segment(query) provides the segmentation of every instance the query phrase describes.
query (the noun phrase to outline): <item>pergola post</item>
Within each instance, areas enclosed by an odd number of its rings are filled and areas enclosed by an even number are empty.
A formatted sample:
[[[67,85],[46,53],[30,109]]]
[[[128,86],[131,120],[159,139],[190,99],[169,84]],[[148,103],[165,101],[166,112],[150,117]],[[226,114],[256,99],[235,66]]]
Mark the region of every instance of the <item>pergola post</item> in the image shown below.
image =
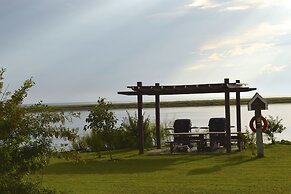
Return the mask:
[[[230,153],[231,151],[231,138],[230,121],[230,93],[228,88],[229,80],[227,77],[225,80],[224,78],[225,90],[225,110],[226,126],[226,149],[227,153]]]
[[[143,120],[143,100],[141,88],[142,88],[142,82],[137,82],[137,95],[138,117],[138,127],[139,145],[139,154],[144,154],[144,137]]]
[[[160,96],[161,95],[157,94],[155,96],[155,111],[156,127],[156,143],[157,149],[161,149],[161,145],[160,130]],[[159,87],[159,83],[155,83],[155,86],[158,87]]]
[[[240,97],[240,93],[238,90],[236,93],[236,114],[237,128],[237,132],[239,132],[238,137],[237,144],[239,151],[242,151],[242,147],[241,134],[241,106]],[[240,80],[236,80],[236,83],[240,84]]]

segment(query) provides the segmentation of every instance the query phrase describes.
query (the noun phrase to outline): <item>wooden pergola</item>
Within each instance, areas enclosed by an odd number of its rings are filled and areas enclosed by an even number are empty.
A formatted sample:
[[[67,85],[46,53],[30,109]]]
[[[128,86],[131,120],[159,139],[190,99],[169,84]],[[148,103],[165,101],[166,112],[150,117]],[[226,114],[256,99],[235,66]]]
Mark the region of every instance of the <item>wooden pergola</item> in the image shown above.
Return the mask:
[[[144,155],[144,140],[143,117],[143,95],[148,95],[155,96],[155,107],[156,127],[156,131],[157,149],[161,149],[160,130],[160,95],[166,95],[189,94],[195,94],[218,93],[225,93],[225,107],[226,129],[226,148],[227,152],[231,152],[231,127],[230,120],[231,122],[230,113],[230,93],[232,92],[236,93],[236,104],[237,132],[241,132],[241,113],[240,92],[246,92],[256,90],[256,88],[251,88],[244,84],[240,83],[240,79],[233,83],[230,83],[228,78],[225,78],[223,83],[206,84],[186,85],[171,85],[161,86],[158,82],[153,86],[143,86],[141,82],[137,82],[137,86],[126,86],[133,91],[126,91],[118,92],[118,94],[125,95],[133,95],[137,96],[138,120],[139,147],[139,153]],[[237,143],[240,144],[240,142]]]

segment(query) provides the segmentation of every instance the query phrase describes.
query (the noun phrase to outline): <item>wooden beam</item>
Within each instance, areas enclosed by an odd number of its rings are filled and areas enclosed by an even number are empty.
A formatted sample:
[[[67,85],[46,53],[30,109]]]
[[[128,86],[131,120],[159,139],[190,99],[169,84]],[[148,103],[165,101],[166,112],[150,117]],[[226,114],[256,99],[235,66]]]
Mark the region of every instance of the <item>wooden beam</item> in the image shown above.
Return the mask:
[[[231,151],[231,142],[230,119],[230,93],[228,89],[227,84],[229,83],[229,79],[226,78],[224,81],[225,85],[225,110],[226,126],[226,147],[227,153],[230,153]]]
[[[245,92],[254,90],[257,88],[250,88],[243,85],[239,83],[228,83],[227,85],[224,83],[220,83],[216,84],[207,84],[185,85],[176,85],[154,86],[142,86],[138,88],[137,86],[128,86],[126,87],[134,91],[132,91],[128,93],[124,92],[119,92],[119,94],[128,95],[134,95],[137,90],[141,90],[139,91],[144,95],[168,95],[185,94],[189,94],[210,93],[223,93],[227,90],[230,92]]]
[[[155,96],[155,109],[156,125],[156,143],[157,149],[161,149],[161,145],[160,130],[160,97],[157,93]],[[159,87],[159,83],[156,83],[155,86],[158,87]]]
[[[140,90],[137,90],[137,94],[138,110],[138,127],[139,143],[139,154],[144,154],[144,137],[143,120],[143,99],[142,94]],[[142,82],[137,82],[137,87],[140,88],[142,87]]]

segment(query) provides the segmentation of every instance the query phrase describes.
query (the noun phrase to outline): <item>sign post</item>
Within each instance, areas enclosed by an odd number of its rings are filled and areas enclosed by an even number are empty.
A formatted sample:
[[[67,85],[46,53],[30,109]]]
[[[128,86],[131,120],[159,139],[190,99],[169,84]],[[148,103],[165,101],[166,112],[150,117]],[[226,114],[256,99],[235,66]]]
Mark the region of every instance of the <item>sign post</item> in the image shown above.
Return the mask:
[[[248,109],[249,111],[254,110],[255,112],[255,116],[251,119],[250,123],[250,127],[252,130],[252,131],[256,132],[256,139],[257,151],[257,155],[258,157],[262,157],[264,156],[263,139],[262,132],[266,130],[267,126],[267,122],[265,118],[261,116],[261,110],[266,110],[268,109],[268,105],[266,100],[261,96],[257,93],[256,93],[252,99],[248,102]],[[253,123],[255,120],[255,126],[254,128]],[[263,126],[262,124],[263,121]]]

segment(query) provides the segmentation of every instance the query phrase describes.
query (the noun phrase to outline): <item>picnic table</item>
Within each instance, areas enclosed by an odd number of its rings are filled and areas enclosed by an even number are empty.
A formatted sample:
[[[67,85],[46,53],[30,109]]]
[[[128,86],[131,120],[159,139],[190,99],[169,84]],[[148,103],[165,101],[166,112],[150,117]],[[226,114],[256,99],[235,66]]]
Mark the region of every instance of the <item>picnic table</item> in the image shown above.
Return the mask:
[[[174,147],[180,145],[190,145],[194,143],[198,144],[197,145],[197,150],[199,151],[203,151],[207,150],[208,142],[211,150],[215,150],[217,145],[219,145],[216,143],[219,143],[224,146],[226,145],[226,140],[225,135],[226,137],[226,132],[213,132],[203,131],[201,132],[191,132],[173,133],[169,133],[169,135],[174,137],[172,141],[165,142],[170,144],[170,148],[171,154],[174,150]],[[236,141],[236,142],[241,138],[242,132],[231,132],[231,141]]]

